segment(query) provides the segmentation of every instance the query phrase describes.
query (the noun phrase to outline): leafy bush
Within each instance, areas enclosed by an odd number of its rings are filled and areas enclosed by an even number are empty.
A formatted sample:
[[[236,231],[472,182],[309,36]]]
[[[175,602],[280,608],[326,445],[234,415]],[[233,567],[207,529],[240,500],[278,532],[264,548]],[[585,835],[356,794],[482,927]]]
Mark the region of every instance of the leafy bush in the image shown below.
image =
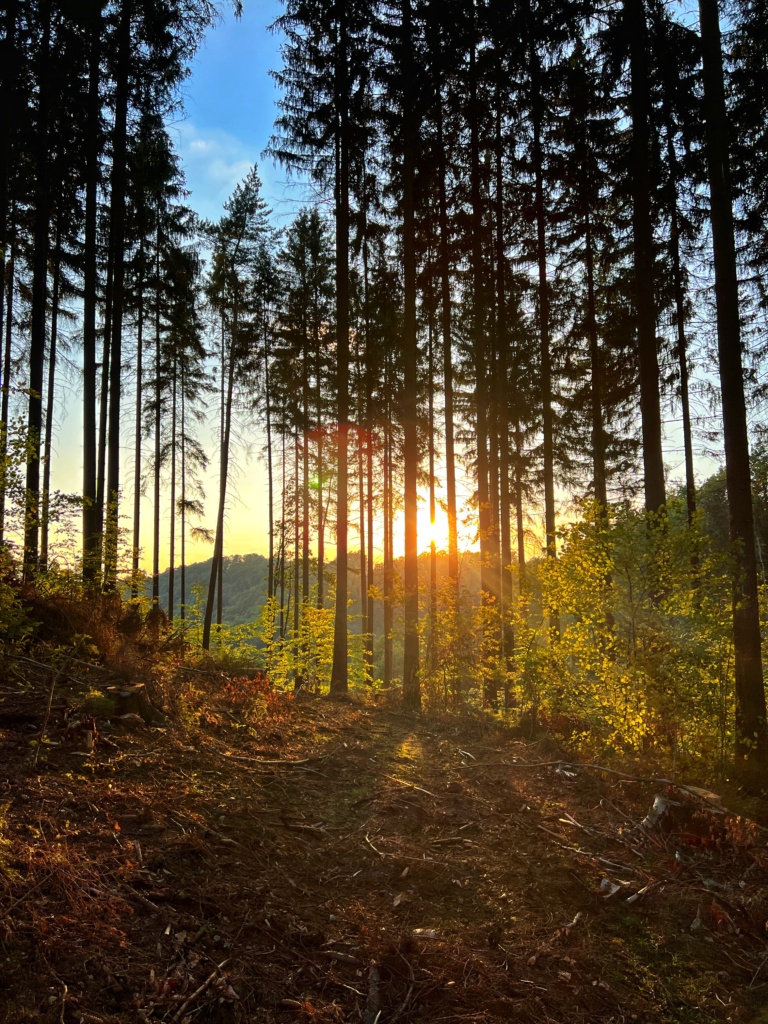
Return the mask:
[[[677,757],[703,756],[724,762],[732,742],[731,723],[733,708],[730,564],[727,551],[716,548],[697,522],[689,527],[679,507],[671,503],[668,513],[654,520],[625,504],[606,511],[585,504],[581,518],[561,533],[561,557],[537,564],[542,599],[541,620],[538,626],[519,612],[516,623],[518,634],[516,689],[521,706],[564,731],[625,750],[656,750]],[[560,614],[561,634],[545,643],[543,620],[553,608]]]

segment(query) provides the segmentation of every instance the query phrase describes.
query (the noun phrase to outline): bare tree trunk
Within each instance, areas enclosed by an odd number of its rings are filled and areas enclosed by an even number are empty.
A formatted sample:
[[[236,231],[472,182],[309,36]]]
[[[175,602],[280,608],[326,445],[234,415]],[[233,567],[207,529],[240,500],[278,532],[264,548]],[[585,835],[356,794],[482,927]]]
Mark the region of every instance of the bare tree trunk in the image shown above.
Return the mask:
[[[500,530],[500,571],[499,604],[501,618],[502,650],[505,672],[504,707],[509,703],[509,680],[513,665],[514,649],[514,632],[511,620],[513,602],[512,591],[511,511],[509,451],[509,367],[508,363],[509,345],[507,322],[504,192],[503,160],[504,156],[501,89],[500,83],[496,91],[496,144],[495,161],[496,193],[495,197],[496,241],[496,285],[497,315],[496,326],[498,369],[494,391],[497,424]]]
[[[106,285],[103,312],[103,324],[102,355],[99,396],[99,425],[97,455],[96,486],[96,501],[94,513],[94,520],[96,531],[94,537],[94,563],[97,577],[101,574],[103,550],[105,506],[107,436],[109,401],[110,354],[112,287],[113,266],[112,247],[110,243],[108,247]]]
[[[384,484],[383,516],[384,536],[383,547],[384,551],[383,580],[383,621],[384,643],[384,685],[389,686],[392,680],[393,664],[393,574],[392,525],[393,512],[392,485],[392,471],[390,418],[388,419],[384,447]]]
[[[429,491],[428,495],[430,524],[430,559],[428,659],[430,681],[434,684],[435,656],[435,632],[437,605],[437,555],[435,531],[436,525],[435,452],[434,368],[433,336],[434,332],[432,298],[430,295],[430,306],[428,316],[428,449],[429,471]]]
[[[233,316],[232,334],[226,376],[226,391],[224,405],[224,419],[221,450],[218,507],[214,546],[203,627],[202,648],[206,651],[210,649],[210,644],[214,599],[217,587],[217,578],[219,593],[222,589],[223,539],[228,477],[235,368],[235,341],[238,335],[238,317],[236,307]],[[222,370],[224,358],[224,349],[222,345]]]
[[[294,518],[293,588],[293,638],[294,660],[294,687],[299,688],[304,681],[300,668],[300,645],[299,641],[300,625],[300,540],[301,536],[300,521],[301,498],[300,491],[300,475],[299,438],[295,435],[294,442],[294,491],[293,496]]]
[[[172,395],[170,453],[171,467],[170,498],[170,522],[169,551],[168,590],[168,618],[171,623],[174,618],[175,596],[175,552],[176,530],[176,498],[177,476],[177,395],[178,389],[177,372],[177,357],[174,351],[172,366],[171,385]]]
[[[87,108],[88,125],[86,159],[83,290],[83,498],[82,541],[83,579],[86,584],[93,584],[99,571],[100,550],[98,537],[100,530],[97,508],[97,436],[96,423],[97,377],[96,355],[97,337],[96,322],[98,275],[97,215],[98,211],[100,97],[99,99],[101,17],[99,16],[92,31],[89,58],[89,74]]]
[[[591,433],[593,464],[593,481],[595,498],[603,511],[607,506],[607,478],[605,456],[605,435],[603,417],[602,384],[603,377],[602,354],[599,345],[594,278],[594,253],[591,218],[587,211],[585,223],[585,255],[587,278],[587,331],[589,344],[591,371]]]
[[[678,357],[680,376],[680,394],[683,431],[686,489],[686,499],[688,522],[692,526],[696,509],[696,492],[693,456],[692,427],[690,409],[689,367],[688,363],[686,329],[685,297],[681,251],[681,234],[680,230],[677,187],[677,163],[671,129],[668,123],[667,130],[667,150],[670,185],[672,191],[671,202],[670,243],[672,262]]]
[[[304,349],[305,355],[303,369],[304,376],[303,387],[303,408],[302,467],[301,520],[302,526],[302,605],[307,605],[310,598],[310,498],[309,433],[309,379],[308,340],[305,336],[304,343]]]
[[[375,629],[373,588],[375,568],[374,559],[374,494],[373,471],[373,437],[370,430],[368,434],[367,453],[367,513],[368,569],[370,584],[366,595],[368,628],[365,647],[365,663],[368,676],[372,679],[374,671],[374,639]],[[369,424],[371,415],[369,401]]]
[[[363,646],[365,650],[366,638],[369,630],[367,597],[369,582],[369,568],[367,564],[365,541],[366,541],[365,484],[363,457],[363,430],[359,424],[357,431],[358,492],[359,512],[360,570],[361,634],[363,638]],[[361,414],[360,423],[364,419]]]
[[[363,211],[365,218],[362,249],[364,318],[365,322],[366,379],[365,396],[365,419],[367,499],[361,485],[361,501],[367,513],[367,532],[368,554],[367,560],[368,586],[361,598],[365,603],[365,619],[364,666],[366,676],[372,680],[374,671],[373,665],[374,633],[374,606],[373,589],[375,569],[373,532],[374,528],[373,465],[373,425],[374,421],[372,392],[373,370],[369,361],[371,357],[370,342],[369,270],[367,193],[364,192]],[[361,524],[364,518],[361,510]],[[361,406],[363,400],[361,387]]]
[[[61,255],[61,215],[57,213],[55,241],[52,274],[53,272],[48,368],[43,467],[40,568],[44,571],[48,568],[49,556],[49,535],[50,491],[53,421],[59,314]]]
[[[180,524],[180,618],[183,624],[186,617],[186,536],[187,520],[186,457],[186,386],[184,365],[182,363],[181,374],[181,440],[180,465],[181,481]]]
[[[403,79],[403,272],[404,284],[403,351],[404,380],[402,406],[404,442],[403,464],[404,474],[404,521],[405,543],[404,572],[403,706],[410,711],[419,711],[421,703],[419,672],[419,642],[418,627],[419,609],[418,552],[417,548],[418,474],[419,461],[417,416],[418,354],[416,311],[415,201],[414,196],[416,133],[417,129],[413,107],[414,88],[413,49],[410,0],[402,0],[402,57],[401,64]]]
[[[761,657],[761,644],[750,464],[741,349],[738,284],[733,218],[728,135],[718,5],[716,0],[699,0],[704,74],[707,161],[710,190],[718,335],[718,345],[723,419],[730,534],[736,565],[734,576],[733,610],[736,704],[736,754],[741,765],[749,758],[763,766],[768,759],[768,733],[766,729],[766,707]]]
[[[48,138],[49,96],[50,86],[46,71],[50,48],[51,8],[50,0],[41,5],[40,15],[44,26],[41,44],[38,105],[38,123],[35,141],[35,190],[32,267],[32,292],[29,365],[29,393],[27,427],[28,450],[27,454],[24,538],[24,577],[31,578],[37,570],[39,554],[40,452],[42,425],[42,401],[46,332],[46,312],[48,292],[48,267],[50,216],[50,195]]]
[[[542,413],[544,496],[545,502],[545,553],[548,558],[556,558],[556,517],[554,487],[554,422],[552,400],[550,333],[550,307],[549,284],[547,277],[546,214],[543,181],[543,159],[541,139],[542,119],[541,86],[540,79],[541,71],[539,54],[534,50],[532,55],[533,117],[533,157],[535,181],[535,210],[537,234],[538,290],[539,310],[540,361]],[[549,620],[550,632],[556,636],[560,630],[559,616],[556,609],[551,611]]]
[[[144,393],[143,392],[143,368],[144,346],[143,333],[144,317],[143,262],[144,241],[143,236],[140,245],[139,273],[137,338],[136,361],[136,391],[134,411],[134,451],[133,514],[133,542],[131,596],[134,600],[138,598],[141,542],[140,536],[141,512],[142,443],[143,439],[142,418]]]
[[[450,279],[450,245],[448,221],[446,188],[447,164],[443,131],[443,108],[441,94],[438,99],[439,105],[437,117],[438,137],[437,141],[439,165],[439,258],[441,294],[441,323],[443,347],[444,423],[445,431],[446,489],[446,500],[448,520],[448,573],[454,588],[458,588],[458,534],[457,525],[454,420],[451,284]]]
[[[0,487],[0,543],[4,542],[5,532],[6,489],[7,485],[6,474],[8,443],[8,427],[13,329],[13,306],[15,271],[15,231],[11,232],[9,255],[5,272],[6,280],[0,283],[0,287],[3,287],[7,296],[5,321],[4,326],[2,376],[2,391],[0,419],[0,469],[2,483]]]
[[[0,342],[5,341],[2,365],[2,413],[0,417],[0,545],[4,542],[5,526],[7,435],[13,313],[13,293],[15,246],[15,204],[11,199],[10,176],[13,154],[13,139],[18,117],[16,94],[16,28],[17,6],[16,0],[7,0],[5,14],[5,31],[0,50],[0,65],[3,69],[0,85],[0,104],[5,114],[0,119]]]
[[[268,590],[267,595],[270,601],[275,595],[275,567],[274,563],[275,551],[274,496],[274,476],[272,444],[271,404],[269,329],[265,319],[264,328],[264,355],[266,431],[267,465],[268,470],[269,538]]]
[[[515,448],[515,464],[514,468],[515,482],[515,497],[517,556],[519,580],[519,589],[522,595],[527,589],[526,568],[525,533],[523,498],[523,450],[522,433],[518,416],[514,426]],[[519,393],[516,388],[515,394]]]
[[[280,548],[280,637],[284,638],[287,625],[287,617],[285,611],[285,547],[286,525],[286,497],[287,489],[286,466],[286,434],[284,429],[282,435],[281,468],[281,495]]]
[[[336,317],[337,329],[336,350],[338,399],[337,450],[337,483],[336,582],[333,657],[330,689],[333,694],[346,693],[348,688],[347,613],[348,579],[348,388],[349,336],[349,99],[347,21],[346,0],[336,0],[337,26],[335,85],[337,119],[336,216]]]
[[[111,234],[114,240],[113,247],[112,311],[109,402],[109,421],[104,556],[104,588],[109,591],[114,590],[117,582],[118,518],[120,467],[120,428],[123,318],[124,307],[125,227],[126,200],[127,118],[129,99],[129,77],[131,36],[132,0],[123,0],[120,19],[118,72],[116,86],[111,188]]]
[[[651,201],[650,139],[650,92],[648,58],[648,31],[644,0],[625,0],[624,6],[630,43],[630,102],[632,122],[632,171],[635,307],[638,335],[638,342],[645,498],[645,507],[650,512],[657,512],[666,502],[661,431],[660,390],[656,332],[655,282]]]
[[[152,603],[154,607],[159,607],[160,545],[160,513],[161,491],[160,485],[161,467],[161,340],[160,281],[160,223],[158,214],[156,237],[156,264],[155,319],[154,332],[155,362],[154,399],[155,404],[154,429],[154,468],[153,540]]]

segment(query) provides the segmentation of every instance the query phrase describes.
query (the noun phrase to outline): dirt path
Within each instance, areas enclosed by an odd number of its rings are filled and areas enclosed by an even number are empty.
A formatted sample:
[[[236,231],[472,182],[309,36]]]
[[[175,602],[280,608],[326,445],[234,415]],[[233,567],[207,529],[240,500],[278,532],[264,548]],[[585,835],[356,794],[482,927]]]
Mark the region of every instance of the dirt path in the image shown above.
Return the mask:
[[[0,851],[2,864],[0,1020],[26,1022],[335,1022],[651,1022],[766,1021],[759,1008],[768,1000],[768,855],[763,835],[693,804],[672,809],[653,830],[640,826],[656,791],[589,772],[514,766],[547,759],[539,749],[515,741],[499,728],[468,719],[418,719],[371,705],[308,699],[273,706],[271,718],[250,732],[214,716],[192,731],[146,729],[103,737],[90,755],[65,742],[50,748],[44,772],[33,773],[23,736],[3,733],[1,773],[9,779]]]

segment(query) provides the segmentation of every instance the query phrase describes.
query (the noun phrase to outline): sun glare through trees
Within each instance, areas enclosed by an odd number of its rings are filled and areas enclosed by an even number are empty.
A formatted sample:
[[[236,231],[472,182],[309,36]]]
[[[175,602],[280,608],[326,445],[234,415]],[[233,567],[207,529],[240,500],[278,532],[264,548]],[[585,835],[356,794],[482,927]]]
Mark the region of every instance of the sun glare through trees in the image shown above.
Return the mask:
[[[280,42],[272,77],[280,99],[262,166],[272,162],[304,198],[290,222],[276,216],[258,165],[244,171],[216,218],[196,213],[172,131],[195,54],[224,12],[207,0],[6,0],[0,7],[0,374],[0,632],[14,631],[22,594],[63,590],[110,602],[176,636],[190,657],[210,652],[252,659],[274,686],[319,691],[397,689],[407,712],[472,706],[521,725],[577,735],[586,749],[649,753],[666,763],[750,768],[768,761],[763,655],[768,613],[768,435],[765,422],[768,237],[768,11],[764,0],[699,0],[699,8],[641,0],[529,3],[506,0],[284,0],[271,31]],[[78,465],[79,486],[62,491],[63,465]]]

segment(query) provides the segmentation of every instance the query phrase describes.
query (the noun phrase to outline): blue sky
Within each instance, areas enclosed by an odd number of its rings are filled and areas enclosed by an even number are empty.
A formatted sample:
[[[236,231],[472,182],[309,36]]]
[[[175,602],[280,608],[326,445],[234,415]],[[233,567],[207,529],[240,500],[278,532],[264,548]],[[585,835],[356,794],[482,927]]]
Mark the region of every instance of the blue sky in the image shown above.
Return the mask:
[[[280,0],[244,0],[242,18],[236,19],[229,4],[223,7],[223,17],[214,29],[209,30],[192,65],[192,73],[183,86],[184,113],[169,126],[179,154],[190,194],[188,204],[200,215],[216,221],[221,216],[224,203],[252,166],[257,163],[263,184],[263,196],[272,208],[276,225],[283,225],[292,218],[303,197],[300,187],[287,183],[287,172],[260,157],[271,136],[279,93],[268,71],[280,68],[280,36],[266,29],[282,11]],[[255,451],[248,456],[238,451],[231,478],[228,523],[225,533],[225,553],[267,552],[266,473]],[[210,527],[215,517],[216,472],[212,469],[205,482],[207,500],[205,521]],[[209,558],[210,546],[190,543],[190,560]],[[202,427],[202,440],[207,442],[207,429]]]
[[[280,0],[245,0],[242,18],[236,19],[229,4],[224,7],[222,19],[216,27],[209,30],[193,63],[191,75],[182,88],[185,113],[171,124],[171,129],[191,192],[189,203],[201,215],[215,220],[221,215],[223,203],[255,162],[258,166],[264,187],[264,196],[273,208],[277,223],[284,223],[293,215],[302,196],[295,185],[286,186],[287,176],[284,170],[261,158],[261,153],[269,141],[276,112],[277,89],[268,72],[280,67],[280,35],[266,30],[282,11]]]

